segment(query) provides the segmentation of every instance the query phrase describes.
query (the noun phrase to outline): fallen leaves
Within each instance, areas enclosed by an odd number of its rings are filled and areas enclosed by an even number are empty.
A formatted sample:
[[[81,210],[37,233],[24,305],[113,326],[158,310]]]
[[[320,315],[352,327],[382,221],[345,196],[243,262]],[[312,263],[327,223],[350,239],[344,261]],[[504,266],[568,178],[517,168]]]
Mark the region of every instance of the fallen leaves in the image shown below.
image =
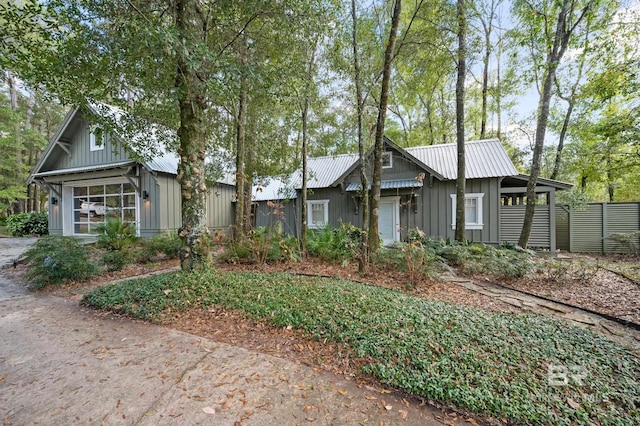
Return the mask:
[[[216,414],[216,412],[215,408],[207,406],[208,407],[205,407],[201,410],[206,414]]]

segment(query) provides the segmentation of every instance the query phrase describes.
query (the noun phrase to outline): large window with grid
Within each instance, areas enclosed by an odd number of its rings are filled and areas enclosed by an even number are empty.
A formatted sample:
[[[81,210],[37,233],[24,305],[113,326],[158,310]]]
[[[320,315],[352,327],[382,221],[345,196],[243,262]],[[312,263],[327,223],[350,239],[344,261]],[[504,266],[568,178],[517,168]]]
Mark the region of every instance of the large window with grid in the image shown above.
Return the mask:
[[[79,186],[73,187],[73,224],[74,234],[96,234],[98,226],[113,218],[136,225],[137,213],[136,192],[134,186],[129,183],[116,183],[112,184]]]

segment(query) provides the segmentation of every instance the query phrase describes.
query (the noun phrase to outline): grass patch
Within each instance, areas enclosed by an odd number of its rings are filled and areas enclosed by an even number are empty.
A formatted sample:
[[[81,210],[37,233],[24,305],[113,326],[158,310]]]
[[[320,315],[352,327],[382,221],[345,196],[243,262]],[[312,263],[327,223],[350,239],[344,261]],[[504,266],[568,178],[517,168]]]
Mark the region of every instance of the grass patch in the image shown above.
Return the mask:
[[[640,388],[638,384],[640,361],[631,350],[592,333],[543,316],[492,313],[468,307],[417,298],[397,291],[345,281],[280,274],[205,272],[189,274],[174,273],[123,282],[95,290],[84,297],[83,303],[149,320],[163,320],[174,310],[195,306],[217,305],[241,310],[254,319],[265,320],[276,326],[293,326],[316,338],[348,344],[358,356],[371,360],[363,369],[386,383],[427,398],[517,424],[640,424]],[[570,379],[567,386],[549,386],[548,369],[550,365],[582,368],[588,372],[581,385]]]

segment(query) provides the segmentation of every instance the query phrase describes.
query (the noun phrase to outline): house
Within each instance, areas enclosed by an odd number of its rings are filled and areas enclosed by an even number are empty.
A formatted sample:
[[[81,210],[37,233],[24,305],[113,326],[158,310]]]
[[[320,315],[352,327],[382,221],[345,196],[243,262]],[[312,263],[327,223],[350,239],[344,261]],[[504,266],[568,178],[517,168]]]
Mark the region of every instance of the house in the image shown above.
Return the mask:
[[[49,142],[29,178],[29,182],[35,182],[47,188],[49,193],[49,233],[54,235],[85,236],[95,234],[97,227],[109,218],[119,218],[126,222],[135,223],[139,236],[153,236],[166,230],[177,229],[181,226],[181,209],[180,186],[176,181],[178,159],[177,155],[165,152],[158,140],[158,133],[163,131],[157,126],[148,126],[133,136],[137,146],[150,147],[154,151],[149,161],[138,161],[128,154],[124,147],[124,137],[101,132],[95,125],[95,117],[109,115],[117,121],[125,119],[125,113],[119,109],[102,104],[88,106],[86,110],[75,108],[69,111],[60,127]],[[234,176],[228,172],[210,189],[207,202],[207,224],[210,229],[227,228],[233,221]]]
[[[404,239],[409,229],[420,228],[430,237],[453,240],[455,231],[455,215],[457,163],[457,149],[455,143],[403,149],[385,137],[379,216],[379,231],[384,244],[389,245]],[[528,177],[518,172],[498,139],[466,142],[466,232],[468,240],[495,245],[505,242],[517,243],[523,223]],[[307,222],[310,229],[326,225],[337,226],[343,221],[361,227],[362,219],[358,157],[356,153],[308,159],[308,181]],[[255,223],[259,226],[272,226],[277,220],[288,233],[299,234],[301,209],[299,204],[301,180],[299,171],[287,177],[268,178],[254,187]],[[536,188],[538,198],[530,242],[531,247],[555,251],[555,191],[572,188],[570,184],[539,178]],[[274,214],[274,206],[278,206],[278,211]]]

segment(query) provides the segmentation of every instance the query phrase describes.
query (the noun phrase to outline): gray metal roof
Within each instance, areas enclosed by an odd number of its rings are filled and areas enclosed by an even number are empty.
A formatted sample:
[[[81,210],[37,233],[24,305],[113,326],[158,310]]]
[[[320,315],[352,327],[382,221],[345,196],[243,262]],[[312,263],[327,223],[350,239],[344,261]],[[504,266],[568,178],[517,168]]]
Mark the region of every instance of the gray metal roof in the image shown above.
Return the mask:
[[[271,200],[294,199],[297,197],[296,191],[287,177],[270,177],[265,179],[253,186],[252,195],[252,201],[267,201]]]
[[[80,173],[92,171],[105,170],[124,167],[129,166],[136,164],[136,162],[131,160],[124,161],[111,163],[76,167],[64,169],[59,169],[51,171],[36,173],[32,174],[31,178],[37,178],[51,176],[64,175]]]
[[[413,179],[400,179],[398,180],[385,180],[381,182],[381,189],[392,189],[413,188],[422,187],[424,182]],[[348,192],[352,192],[361,190],[362,185],[359,183],[351,183],[347,185],[346,190]]]
[[[154,153],[149,161],[144,162],[144,165],[148,170],[158,172],[176,175],[179,161],[179,157],[176,153],[167,151],[163,142],[176,137],[176,132],[154,123],[148,123],[138,129],[139,126],[134,127],[134,131],[127,136],[134,142],[128,147],[142,157],[142,148],[146,151]],[[90,104],[89,108],[95,113],[111,118],[118,127],[125,128],[131,125],[135,121],[128,113],[117,107],[102,103]],[[223,168],[222,177],[217,180],[217,182],[229,185],[235,185],[235,171],[226,164],[222,164]],[[216,158],[218,159],[226,156],[221,154]],[[210,158],[206,158],[207,163],[213,160]]]
[[[341,155],[317,157],[312,157],[307,159],[308,178],[307,187],[311,189],[326,188],[333,184],[358,158],[358,154],[341,154]],[[294,188],[300,189],[302,185],[301,170],[298,170],[291,175],[291,182]]]
[[[465,177],[469,179],[511,176],[518,175],[518,172],[498,139],[489,139],[485,140],[471,141],[465,143],[466,162]],[[406,151],[442,175],[445,179],[454,180],[457,176],[457,144],[443,144],[419,147],[407,148]]]

